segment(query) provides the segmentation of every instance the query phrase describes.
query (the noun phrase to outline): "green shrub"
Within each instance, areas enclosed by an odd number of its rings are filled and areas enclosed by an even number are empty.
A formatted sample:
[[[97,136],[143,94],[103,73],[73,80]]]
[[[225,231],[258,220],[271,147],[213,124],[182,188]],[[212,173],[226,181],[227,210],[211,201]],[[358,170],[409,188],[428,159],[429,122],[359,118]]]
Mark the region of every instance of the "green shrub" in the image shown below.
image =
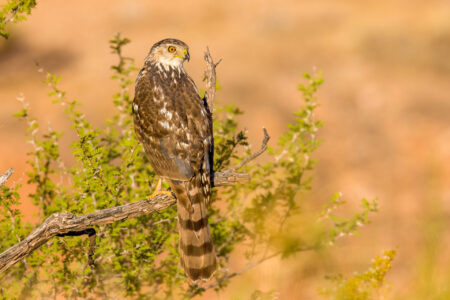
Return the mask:
[[[372,261],[372,265],[370,269],[362,274],[356,273],[352,276],[346,279],[341,274],[334,276],[328,276],[328,279],[333,283],[333,287],[321,289],[320,293],[330,299],[337,300],[362,300],[377,299],[379,294],[377,294],[385,281],[386,273],[390,270],[392,262],[397,251],[389,250],[384,252],[384,256],[378,256]]]
[[[0,295],[4,298],[31,298],[63,296],[69,298],[114,298],[165,299],[169,297],[191,298],[209,289],[222,290],[233,277],[273,257],[289,257],[301,251],[316,250],[333,245],[339,237],[354,233],[358,227],[369,222],[368,213],[376,211],[376,201],[363,200],[363,210],[347,220],[333,215],[334,210],[344,203],[337,194],[311,224],[303,224],[305,228],[313,228],[316,234],[306,237],[299,235],[292,224],[302,213],[299,202],[299,194],[311,188],[309,172],[315,167],[312,155],[319,145],[317,133],[322,123],[313,118],[317,103],[315,93],[322,83],[321,75],[305,75],[306,85],[298,85],[304,104],[294,115],[294,119],[276,145],[268,149],[269,157],[266,163],[252,162],[241,169],[251,175],[251,182],[222,188],[219,200],[215,188],[209,217],[219,265],[213,283],[201,286],[188,284],[179,265],[176,207],[136,218],[96,227],[97,235],[94,268],[87,263],[88,237],[80,236],[55,238],[0,275]],[[32,170],[27,173],[28,183],[36,187],[30,197],[40,210],[40,222],[55,212],[71,212],[79,215],[144,199],[152,194],[155,175],[133,131],[131,111],[133,79],[136,70],[133,59],[122,56],[122,49],[129,41],[117,35],[111,42],[111,49],[118,57],[118,64],[112,67],[114,74],[112,78],[118,82],[118,92],[113,95],[113,104],[118,112],[100,128],[96,128],[86,120],[77,101],[68,100],[65,92],[59,89],[58,84],[61,78],[51,74],[46,74],[46,82],[51,88],[49,96],[53,103],[62,107],[78,137],[72,144],[72,152],[77,162],[67,169],[60,157],[59,141],[63,133],[50,129],[44,132],[33,117],[27,103],[22,98],[23,109],[15,115],[28,123],[28,137],[32,146],[28,162]],[[244,113],[232,104],[215,108],[214,121],[215,155],[214,162],[216,171],[228,170],[251,154],[245,131],[239,131],[236,116]],[[14,208],[19,202],[18,187],[3,187],[0,196],[0,251],[4,251],[32,232],[33,226],[22,221],[20,211]],[[238,244],[243,250],[248,263],[242,270],[229,270],[229,259]],[[252,297],[261,297],[262,292],[256,291]],[[222,209],[215,205],[220,200]]]

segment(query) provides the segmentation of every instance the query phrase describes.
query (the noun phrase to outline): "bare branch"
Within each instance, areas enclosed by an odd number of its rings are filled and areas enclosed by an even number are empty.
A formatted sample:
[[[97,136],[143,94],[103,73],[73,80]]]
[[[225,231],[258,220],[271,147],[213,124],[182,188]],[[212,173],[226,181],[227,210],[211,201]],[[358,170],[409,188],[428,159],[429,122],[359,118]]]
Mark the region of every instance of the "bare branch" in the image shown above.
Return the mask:
[[[16,14],[20,7],[20,5],[15,7],[11,10],[11,11],[9,15],[3,20],[2,21],[3,24],[6,24],[12,20],[13,20],[16,15]]]
[[[217,65],[221,62],[221,59],[215,63],[212,58],[208,46],[204,54],[204,59],[207,65],[207,68],[204,74],[204,81],[206,81],[206,88],[205,95],[209,110],[211,114],[213,113],[215,93],[216,91],[216,69]],[[267,148],[267,144],[270,138],[268,134],[266,129],[263,127],[264,136],[260,150],[246,158],[233,168],[228,171],[232,173],[245,165],[250,161],[256,158],[262,154]],[[248,178],[248,175],[244,174],[239,174],[245,176],[237,179]]]
[[[14,172],[15,171],[11,168],[4,173],[5,174],[0,175],[0,187],[2,187],[7,181]]]
[[[237,170],[245,165],[250,161],[256,158],[262,154],[267,148],[267,145],[270,138],[266,129],[266,128],[263,127],[264,136],[261,147],[258,151],[247,157],[243,160],[237,165],[230,170],[233,171]]]
[[[149,214],[166,208],[172,205],[176,202],[175,198],[161,193],[153,198],[125,204],[125,205],[105,209],[89,214],[78,216],[71,213],[55,213],[50,216],[37,228],[27,237],[14,246],[0,254],[0,273],[4,271],[30,254],[55,236],[72,236],[88,234],[90,239],[90,248],[88,254],[88,262],[92,265],[95,245],[95,231],[91,226],[108,224],[127,219],[134,218]],[[248,175],[228,171],[215,173],[215,186],[225,186],[248,181]]]
[[[243,173],[237,173],[231,170],[224,170],[226,171],[215,173],[214,176],[213,181],[213,185],[214,187],[223,186],[228,186],[237,184],[241,184],[249,182],[250,178],[251,177],[247,174]]]
[[[207,66],[207,68],[204,74],[204,81],[206,81],[206,88],[205,95],[208,106],[211,113],[213,113],[213,108],[214,108],[213,104],[215,96],[216,88],[216,68],[219,63],[220,63],[221,59],[216,63],[215,64],[210,54],[210,53],[208,46],[204,54],[204,58],[206,62]]]
[[[153,198],[127,204],[94,212],[90,214],[78,216],[71,213],[54,213],[49,217],[26,238],[19,243],[4,252],[0,254],[0,272],[4,271],[56,236],[90,234],[86,230],[95,225],[100,225],[109,224],[118,221],[145,215],[164,209],[175,203],[175,198],[167,195],[159,195]]]

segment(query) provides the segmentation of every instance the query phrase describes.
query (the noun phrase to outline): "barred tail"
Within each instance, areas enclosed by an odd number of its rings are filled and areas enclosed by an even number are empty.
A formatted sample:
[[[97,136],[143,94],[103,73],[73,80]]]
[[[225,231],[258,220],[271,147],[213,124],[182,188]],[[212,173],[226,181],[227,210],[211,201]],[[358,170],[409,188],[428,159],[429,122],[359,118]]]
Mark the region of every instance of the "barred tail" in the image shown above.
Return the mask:
[[[178,181],[172,180],[170,183],[171,187],[177,198],[179,240],[180,258],[182,266],[186,274],[192,281],[203,280],[208,280],[213,274],[216,269],[216,258],[212,239],[208,223],[207,212],[207,206],[211,193],[209,177],[199,174],[189,181]]]

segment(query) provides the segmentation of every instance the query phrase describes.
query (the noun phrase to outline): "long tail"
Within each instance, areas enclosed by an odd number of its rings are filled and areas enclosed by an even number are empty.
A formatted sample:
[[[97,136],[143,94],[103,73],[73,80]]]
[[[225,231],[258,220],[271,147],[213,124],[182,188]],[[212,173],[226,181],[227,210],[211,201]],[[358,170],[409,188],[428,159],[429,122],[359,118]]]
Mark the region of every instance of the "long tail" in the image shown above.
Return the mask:
[[[208,223],[207,212],[207,206],[211,193],[209,178],[204,174],[200,173],[189,181],[170,181],[171,187],[177,198],[179,241],[180,254],[181,264],[186,274],[192,281],[203,280],[208,280],[213,274],[216,269],[216,257],[213,243]]]

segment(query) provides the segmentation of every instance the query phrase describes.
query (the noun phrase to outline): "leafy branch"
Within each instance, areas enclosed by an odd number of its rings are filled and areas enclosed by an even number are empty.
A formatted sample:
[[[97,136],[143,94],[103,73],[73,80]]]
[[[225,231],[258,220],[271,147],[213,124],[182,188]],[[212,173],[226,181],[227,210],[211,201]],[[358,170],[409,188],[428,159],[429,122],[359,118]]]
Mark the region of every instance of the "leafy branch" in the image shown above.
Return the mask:
[[[10,36],[6,29],[6,25],[11,22],[15,23],[26,19],[26,15],[28,15],[31,13],[31,9],[37,5],[36,0],[9,0],[6,4],[1,7],[0,14],[0,35],[6,39]]]

